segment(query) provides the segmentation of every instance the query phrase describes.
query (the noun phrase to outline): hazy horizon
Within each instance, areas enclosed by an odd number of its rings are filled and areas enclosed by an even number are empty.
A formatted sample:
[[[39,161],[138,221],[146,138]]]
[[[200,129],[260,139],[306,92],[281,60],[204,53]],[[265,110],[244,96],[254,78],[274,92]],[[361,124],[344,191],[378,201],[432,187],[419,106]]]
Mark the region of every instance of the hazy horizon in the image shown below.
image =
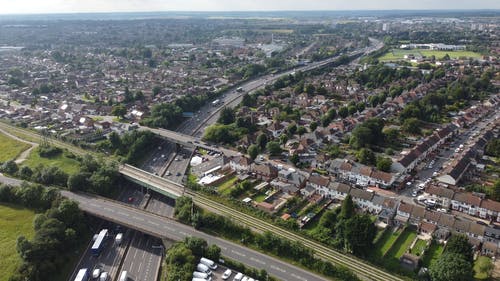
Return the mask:
[[[423,0],[418,2],[406,0],[381,0],[377,1],[365,0],[356,1],[334,0],[312,0],[308,1],[298,0],[278,0],[272,1],[256,0],[243,2],[227,0],[171,0],[167,1],[157,0],[89,0],[85,1],[71,0],[48,0],[44,1],[26,0],[13,1],[9,0],[0,0],[0,14],[6,15],[13,14],[47,14],[70,13],[104,13],[127,12],[268,12],[291,11],[372,11],[412,10],[500,10],[500,1],[490,0],[464,1],[443,0],[439,1]]]

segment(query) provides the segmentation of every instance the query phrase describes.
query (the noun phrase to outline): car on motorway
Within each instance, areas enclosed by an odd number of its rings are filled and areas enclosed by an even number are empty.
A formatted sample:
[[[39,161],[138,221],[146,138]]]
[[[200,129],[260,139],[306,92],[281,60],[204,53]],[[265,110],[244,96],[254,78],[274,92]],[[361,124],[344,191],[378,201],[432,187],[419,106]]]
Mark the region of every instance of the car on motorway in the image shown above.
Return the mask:
[[[227,269],[227,271],[226,269],[222,275],[222,279],[224,280],[226,280],[231,276],[232,272],[231,269]]]
[[[95,268],[92,273],[92,278],[96,279],[100,276],[101,270],[100,268]]]
[[[108,274],[107,272],[103,272],[100,274],[99,281],[107,281],[108,279]]]

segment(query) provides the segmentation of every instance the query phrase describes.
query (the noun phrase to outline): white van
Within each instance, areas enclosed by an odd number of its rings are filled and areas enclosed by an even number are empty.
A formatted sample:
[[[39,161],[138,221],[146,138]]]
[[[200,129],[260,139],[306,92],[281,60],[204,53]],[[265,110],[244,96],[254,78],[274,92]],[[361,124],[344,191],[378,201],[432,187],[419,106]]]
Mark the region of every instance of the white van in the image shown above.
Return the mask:
[[[243,277],[243,274],[241,273],[237,273],[233,279],[233,281],[241,281]]]
[[[215,262],[209,259],[203,257],[200,259],[200,263],[201,263],[207,266],[211,269],[213,270],[217,269],[217,264],[215,264]]]
[[[205,265],[201,263],[199,263],[196,268],[197,271],[205,273],[209,275],[213,274],[212,273],[210,269]]]
[[[192,278],[192,281],[205,281],[208,279],[198,278]]]
[[[195,271],[194,273],[193,271],[193,278],[201,278],[205,280],[211,280],[211,278],[207,273]]]
[[[249,277],[245,276],[244,276],[241,281],[248,281],[249,279]]]

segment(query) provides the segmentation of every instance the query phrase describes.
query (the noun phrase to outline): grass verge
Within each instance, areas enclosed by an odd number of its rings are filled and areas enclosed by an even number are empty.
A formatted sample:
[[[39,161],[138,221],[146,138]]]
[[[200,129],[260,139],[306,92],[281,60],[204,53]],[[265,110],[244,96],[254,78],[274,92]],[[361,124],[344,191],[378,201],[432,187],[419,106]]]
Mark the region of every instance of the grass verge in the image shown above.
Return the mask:
[[[8,136],[1,133],[0,134],[0,162],[3,162],[17,158],[21,153],[30,147],[30,145],[13,139]]]
[[[34,235],[33,222],[35,214],[33,211],[14,205],[1,203],[0,206],[0,281],[7,281],[21,263],[21,259],[16,250],[16,242],[18,236],[23,235],[29,239],[32,239]]]

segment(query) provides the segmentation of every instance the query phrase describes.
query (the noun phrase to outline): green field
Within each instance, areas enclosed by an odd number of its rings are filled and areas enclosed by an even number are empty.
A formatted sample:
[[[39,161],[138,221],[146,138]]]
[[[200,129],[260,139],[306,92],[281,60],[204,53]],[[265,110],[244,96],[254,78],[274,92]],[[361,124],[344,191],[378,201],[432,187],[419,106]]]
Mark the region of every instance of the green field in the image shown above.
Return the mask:
[[[416,56],[421,56],[430,57],[434,55],[436,59],[442,59],[447,53],[451,59],[466,58],[480,58],[481,54],[475,52],[467,51],[442,51],[438,50],[418,49],[409,50],[399,49],[392,49],[379,58],[378,59],[383,62],[403,60],[405,55],[412,54]]]
[[[69,174],[73,174],[78,172],[80,166],[78,161],[74,159],[70,158],[66,156],[62,153],[54,157],[48,158],[42,157],[41,158],[36,148],[30,154],[28,158],[23,164],[33,169],[34,168],[41,164],[45,166],[57,166],[65,172]]]
[[[27,209],[21,208],[14,205],[4,204],[0,204],[0,281],[7,281],[14,272],[21,261],[21,260],[16,251],[16,241],[18,236],[23,235],[31,240],[34,234],[33,224],[32,224],[35,214],[34,212]]]
[[[30,147],[30,145],[13,139],[1,133],[0,134],[0,162],[4,162],[6,161],[15,159],[17,156]]]
[[[432,242],[422,261],[423,266],[428,268],[434,261],[438,259],[441,254],[443,253],[444,247],[443,245]]]

